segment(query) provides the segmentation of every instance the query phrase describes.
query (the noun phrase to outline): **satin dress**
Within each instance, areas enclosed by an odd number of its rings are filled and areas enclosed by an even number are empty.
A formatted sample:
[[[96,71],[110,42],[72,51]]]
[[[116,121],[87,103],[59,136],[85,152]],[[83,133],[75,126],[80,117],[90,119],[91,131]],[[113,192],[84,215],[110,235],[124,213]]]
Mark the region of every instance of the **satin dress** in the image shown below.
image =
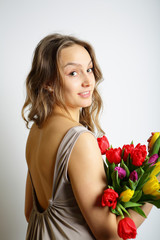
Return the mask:
[[[30,175],[32,185],[33,199],[33,206],[28,225],[26,236],[26,240],[62,240],[66,239],[71,240],[91,240],[95,239],[86,222],[79,208],[73,193],[71,184],[68,178],[67,172],[70,155],[73,148],[78,138],[82,133],[87,132],[94,134],[82,126],[75,126],[68,130],[61,142],[58,149],[56,159],[54,172],[53,176],[53,184],[52,197],[49,201],[48,208],[44,211],[42,211],[37,199],[31,174]]]

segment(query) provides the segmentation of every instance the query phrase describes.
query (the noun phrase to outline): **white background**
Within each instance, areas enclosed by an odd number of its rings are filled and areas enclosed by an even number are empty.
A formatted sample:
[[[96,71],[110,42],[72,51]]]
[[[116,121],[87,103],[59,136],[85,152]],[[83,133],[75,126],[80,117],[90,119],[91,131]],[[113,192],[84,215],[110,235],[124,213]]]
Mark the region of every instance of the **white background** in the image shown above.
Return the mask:
[[[26,0],[0,0],[0,22],[1,26],[0,37],[0,109],[1,113],[0,122],[0,213],[0,239],[5,240],[24,240],[27,224],[24,217],[24,204],[25,182],[27,170],[25,159],[25,145],[28,133],[21,116],[21,109],[24,102],[25,94],[25,89],[24,84],[26,76],[30,68],[34,49],[39,41],[45,36],[52,33],[59,32],[65,34],[71,34],[88,41],[92,44],[95,49],[97,57],[103,73],[104,79],[100,86],[100,90],[104,103],[104,111],[101,117],[101,123],[110,141],[114,147],[122,146],[125,143],[129,143],[133,140],[136,145],[139,142],[146,144],[151,131],[156,131],[160,130],[160,110],[159,105],[160,99],[159,95],[160,87],[160,1],[156,0],[83,0],[78,1],[72,0]],[[137,240],[142,240],[159,239],[159,229],[160,211],[154,208],[148,218],[138,230]]]

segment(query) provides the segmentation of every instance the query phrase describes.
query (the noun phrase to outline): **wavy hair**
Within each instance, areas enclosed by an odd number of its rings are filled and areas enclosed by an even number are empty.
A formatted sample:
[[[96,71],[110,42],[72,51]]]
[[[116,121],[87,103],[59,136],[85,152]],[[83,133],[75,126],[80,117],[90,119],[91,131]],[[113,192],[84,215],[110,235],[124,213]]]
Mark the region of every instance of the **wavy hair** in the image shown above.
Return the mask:
[[[97,62],[94,51],[92,47],[88,42],[80,40],[77,38],[69,35],[53,34],[47,36],[40,41],[35,50],[32,63],[31,69],[26,79],[26,99],[22,109],[22,116],[26,123],[27,128],[29,128],[29,124],[32,120],[40,129],[46,120],[52,113],[55,104],[56,104],[62,107],[67,111],[64,100],[63,95],[63,83],[59,68],[59,59],[60,53],[63,48],[69,47],[75,44],[82,46],[87,50],[92,60],[93,64],[93,70],[96,82],[92,97],[92,102],[91,106],[81,109],[80,114],[80,123],[89,129],[90,131],[95,132],[95,127],[100,133],[104,133],[100,126],[99,121],[99,114],[102,108],[102,100],[98,92],[97,87],[102,79],[102,74]],[[45,86],[49,86],[54,89],[54,93],[48,90]],[[25,117],[25,112],[28,111],[27,117]]]

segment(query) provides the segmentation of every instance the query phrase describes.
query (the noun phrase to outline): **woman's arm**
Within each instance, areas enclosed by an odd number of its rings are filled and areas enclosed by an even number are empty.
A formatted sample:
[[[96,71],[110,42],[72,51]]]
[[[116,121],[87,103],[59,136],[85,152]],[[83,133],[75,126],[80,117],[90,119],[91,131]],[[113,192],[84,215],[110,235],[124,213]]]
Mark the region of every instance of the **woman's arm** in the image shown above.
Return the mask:
[[[25,216],[28,223],[30,215],[30,214],[32,210],[33,204],[32,189],[30,177],[28,172],[27,174],[26,186],[25,197]]]
[[[103,162],[99,148],[97,142],[95,138],[92,134],[88,133],[83,133],[78,139],[75,145],[71,154],[68,168],[68,172],[72,186],[74,194],[82,213],[95,237],[99,240],[116,240],[120,239],[117,233],[117,228],[118,222],[121,218],[111,213],[108,207],[101,207],[101,198],[104,190],[107,186],[106,179]],[[130,212],[131,216],[135,223],[137,227],[144,221],[143,217],[131,210]],[[147,204],[142,207],[147,216],[151,209],[151,205]]]

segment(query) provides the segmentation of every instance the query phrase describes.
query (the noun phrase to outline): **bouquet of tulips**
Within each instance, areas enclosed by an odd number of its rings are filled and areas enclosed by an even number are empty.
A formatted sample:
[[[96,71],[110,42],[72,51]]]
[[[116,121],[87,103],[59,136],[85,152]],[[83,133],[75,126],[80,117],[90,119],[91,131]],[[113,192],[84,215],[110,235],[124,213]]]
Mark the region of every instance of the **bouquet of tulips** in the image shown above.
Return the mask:
[[[134,221],[130,217],[128,210],[131,209],[135,211],[144,217],[147,217],[141,208],[141,206],[147,202],[152,204],[159,208],[160,208],[160,184],[157,177],[160,173],[160,133],[156,132],[151,134],[153,135],[148,139],[148,156],[147,154],[147,150],[145,145],[141,145],[140,143],[134,147],[133,142],[129,145],[125,145],[121,148],[114,148],[110,147],[108,140],[105,136],[97,139],[102,155],[105,154],[106,158],[104,162],[107,180],[108,188],[104,192],[102,198],[102,206],[108,206],[113,213],[122,217],[118,225],[118,236],[125,240],[127,239],[136,238],[137,230]],[[123,214],[128,215],[126,218]]]

